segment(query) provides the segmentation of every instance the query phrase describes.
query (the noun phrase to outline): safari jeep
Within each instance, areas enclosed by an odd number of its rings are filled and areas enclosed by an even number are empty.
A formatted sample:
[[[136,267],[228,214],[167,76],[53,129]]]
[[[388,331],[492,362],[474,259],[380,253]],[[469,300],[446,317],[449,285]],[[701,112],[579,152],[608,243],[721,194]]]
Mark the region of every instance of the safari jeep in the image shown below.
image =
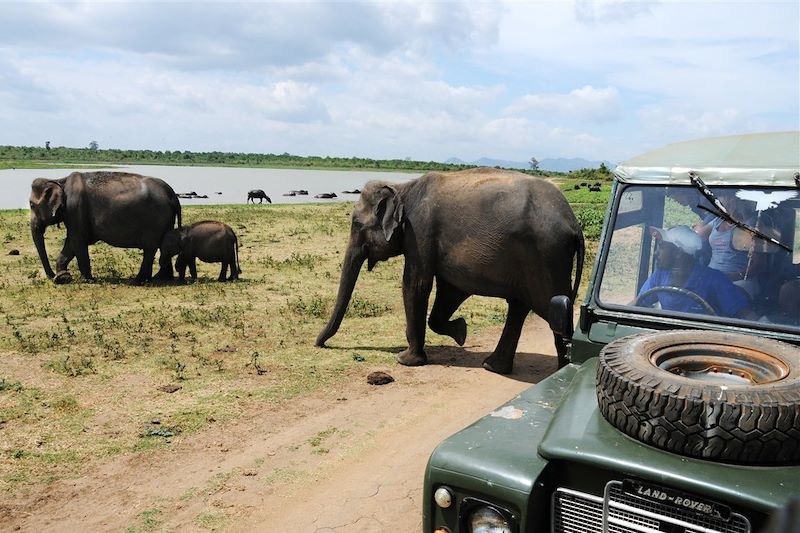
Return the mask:
[[[800,132],[725,137],[670,145],[622,163],[617,168],[595,265],[573,334],[572,303],[565,297],[553,298],[549,322],[554,331],[570,336],[569,364],[440,444],[430,456],[424,480],[423,528],[425,532],[761,532],[800,495],[800,176]]]

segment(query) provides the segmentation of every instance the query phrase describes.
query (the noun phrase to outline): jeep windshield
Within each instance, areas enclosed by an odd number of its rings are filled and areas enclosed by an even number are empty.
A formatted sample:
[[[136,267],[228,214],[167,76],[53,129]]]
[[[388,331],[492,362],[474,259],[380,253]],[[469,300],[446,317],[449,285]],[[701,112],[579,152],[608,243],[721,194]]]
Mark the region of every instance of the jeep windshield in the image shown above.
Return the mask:
[[[622,190],[612,215],[612,228],[606,236],[596,292],[599,306],[609,309],[657,317],[672,316],[691,320],[757,322],[759,328],[800,330],[800,189],[793,187],[761,187],[738,184],[734,186],[710,186],[711,196],[687,179],[685,184],[672,182],[665,184],[621,183]],[[714,196],[724,208],[713,204]]]

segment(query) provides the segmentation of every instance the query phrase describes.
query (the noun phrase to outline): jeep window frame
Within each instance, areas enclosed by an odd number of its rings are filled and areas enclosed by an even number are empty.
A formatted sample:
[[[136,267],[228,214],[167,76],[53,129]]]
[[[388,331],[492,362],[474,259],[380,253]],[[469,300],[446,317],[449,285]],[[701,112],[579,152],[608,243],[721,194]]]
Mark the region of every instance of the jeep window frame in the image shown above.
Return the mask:
[[[617,179],[612,190],[613,196],[607,221],[605,234],[601,237],[597,268],[593,278],[591,298],[597,311],[605,311],[619,318],[626,318],[626,321],[663,324],[664,319],[686,322],[690,325],[707,324],[745,329],[767,330],[794,336],[800,335],[800,326],[775,322],[768,323],[738,318],[652,308],[604,301],[601,295],[608,272],[609,258],[612,253],[615,232],[625,229],[639,227],[640,241],[637,248],[639,252],[636,280],[636,294],[653,269],[655,248],[646,227],[650,225],[659,227],[663,224],[669,190],[683,189],[697,191],[690,184],[672,180],[653,180],[628,182]],[[788,187],[777,187],[771,183],[762,184],[757,180],[745,182],[736,179],[736,183],[716,183],[711,187],[717,191],[726,188],[740,189],[747,188],[762,190],[792,190]],[[797,260],[800,250],[797,233],[791,236],[792,261]],[[626,194],[641,190],[641,199],[637,202],[626,198]],[[795,211],[795,228],[800,224],[800,205]],[[665,192],[660,195],[647,193],[659,189]],[[628,209],[630,205],[638,205],[639,209]]]

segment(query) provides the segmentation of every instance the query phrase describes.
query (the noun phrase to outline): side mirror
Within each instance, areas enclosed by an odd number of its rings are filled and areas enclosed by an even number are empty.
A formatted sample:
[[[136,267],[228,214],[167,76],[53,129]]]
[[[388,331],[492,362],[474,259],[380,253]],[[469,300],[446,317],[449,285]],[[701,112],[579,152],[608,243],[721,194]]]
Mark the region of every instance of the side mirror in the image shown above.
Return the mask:
[[[563,295],[551,297],[548,316],[548,322],[552,331],[566,340],[571,340],[574,332],[572,312],[572,303],[570,297]]]

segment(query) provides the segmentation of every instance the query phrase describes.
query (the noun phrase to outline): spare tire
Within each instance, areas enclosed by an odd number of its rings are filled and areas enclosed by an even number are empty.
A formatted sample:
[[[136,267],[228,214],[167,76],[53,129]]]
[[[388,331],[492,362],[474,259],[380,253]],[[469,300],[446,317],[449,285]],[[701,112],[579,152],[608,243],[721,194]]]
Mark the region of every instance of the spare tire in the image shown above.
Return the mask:
[[[635,335],[618,339],[606,345],[600,353],[597,376],[597,394],[600,411],[609,422],[628,435],[644,443],[682,455],[724,462],[767,465],[800,463],[800,349],[782,342],[740,334],[708,331],[676,330]]]

